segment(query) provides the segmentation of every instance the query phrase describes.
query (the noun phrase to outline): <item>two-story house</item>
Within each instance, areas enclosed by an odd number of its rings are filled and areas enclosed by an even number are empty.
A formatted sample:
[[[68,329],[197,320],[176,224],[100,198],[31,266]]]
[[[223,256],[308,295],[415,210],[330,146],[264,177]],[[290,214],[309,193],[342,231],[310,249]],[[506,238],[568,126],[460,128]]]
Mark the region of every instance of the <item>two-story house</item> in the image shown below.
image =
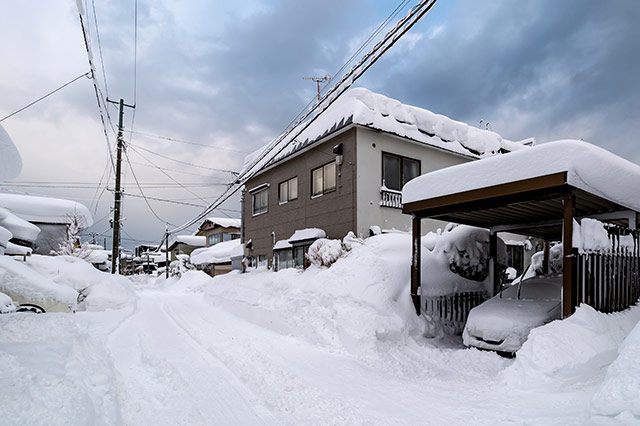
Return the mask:
[[[349,231],[365,236],[378,232],[409,231],[411,224],[410,217],[401,213],[401,189],[406,182],[422,174],[453,165],[522,148],[525,144],[505,140],[495,132],[473,127],[423,109],[407,105],[361,88],[348,91],[301,133],[295,140],[285,139],[267,154],[264,148],[246,157],[245,167],[259,170],[245,183],[242,213],[244,224],[243,235],[249,267],[278,263],[282,266],[303,266],[305,251],[314,239],[321,236],[341,240]],[[423,230],[434,230],[444,225],[436,221],[424,222]],[[299,235],[310,236],[301,239]]]

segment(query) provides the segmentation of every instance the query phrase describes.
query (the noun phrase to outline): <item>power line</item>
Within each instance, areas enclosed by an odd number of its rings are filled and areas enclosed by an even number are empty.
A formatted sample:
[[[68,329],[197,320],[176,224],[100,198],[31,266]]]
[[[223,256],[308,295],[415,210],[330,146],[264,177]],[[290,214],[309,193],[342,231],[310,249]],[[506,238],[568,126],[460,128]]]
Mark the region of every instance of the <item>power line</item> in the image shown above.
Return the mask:
[[[96,33],[96,38],[98,46],[100,59],[103,78],[105,86],[105,91],[107,95],[107,99],[109,97],[109,93],[106,74],[102,51],[100,35],[99,34],[98,23],[94,0],[91,0],[95,27]]]
[[[0,123],[1,122],[23,111],[39,102],[62,89],[68,86],[78,80],[84,77],[91,79],[91,71],[79,76],[66,83],[41,97],[23,107],[4,117],[0,119]]]
[[[93,85],[96,98],[100,114],[101,121],[110,158],[113,170],[115,171],[115,163],[111,149],[111,144],[109,140],[107,127],[105,123],[103,107],[103,103],[101,103],[100,95],[101,93],[98,86],[96,77],[95,67],[93,63],[93,55],[92,55],[89,41],[89,37],[84,22],[83,16],[85,13],[81,1],[76,2],[82,32],[87,53],[88,61],[90,66]]]
[[[168,168],[164,167],[160,167],[154,164],[148,164],[132,161],[130,163],[137,165],[161,170],[174,172],[196,176],[204,177],[213,179],[217,179],[224,180],[224,179],[213,176],[203,174],[199,174],[176,169]],[[140,155],[132,146],[131,149],[139,155]]]
[[[232,196],[241,188],[241,184],[246,182],[257,173],[264,164],[262,161],[269,156],[269,162],[285,149],[327,109],[343,93],[405,34],[416,23],[431,10],[436,0],[423,0],[411,9],[406,16],[398,21],[394,27],[348,72],[323,96],[319,102],[263,150],[259,156],[250,164],[226,190],[199,215],[179,227],[167,232],[163,240],[169,234],[175,233],[187,228],[200,220]],[[275,154],[270,155],[275,149]],[[285,141],[288,136],[289,140]]]
[[[149,137],[165,140],[186,144],[208,148],[233,152],[244,154],[249,154],[249,152],[227,148],[215,146],[192,142],[174,138],[158,135],[152,134],[136,131],[132,131],[131,133]]]
[[[193,207],[197,207],[202,208],[207,207],[204,205],[185,202],[174,200],[160,198],[143,195],[140,195],[128,193],[126,194],[128,197],[141,198],[145,198],[145,199],[157,201],[169,203],[183,205]]]
[[[182,164],[213,171],[223,172],[230,173],[233,175],[237,175],[237,172],[230,170],[213,168],[199,165],[175,159],[156,152],[143,147],[137,144],[138,143],[134,144],[130,142],[128,145],[136,147],[154,155]]]
[[[126,158],[137,186],[140,191],[145,202],[149,209],[152,213],[160,222],[165,224],[169,222],[159,217],[157,214],[151,206],[144,194],[136,175],[130,162],[129,161],[127,150],[124,150],[125,156]]]

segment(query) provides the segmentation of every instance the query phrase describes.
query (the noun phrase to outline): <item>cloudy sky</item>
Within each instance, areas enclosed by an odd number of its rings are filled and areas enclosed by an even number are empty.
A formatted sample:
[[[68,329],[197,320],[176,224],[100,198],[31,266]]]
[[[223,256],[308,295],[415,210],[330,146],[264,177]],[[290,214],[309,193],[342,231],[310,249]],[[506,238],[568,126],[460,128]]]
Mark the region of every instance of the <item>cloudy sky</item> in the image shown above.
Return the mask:
[[[84,0],[93,56],[98,68],[98,83],[105,96],[137,105],[132,133],[126,132],[130,165],[125,173],[124,238],[129,247],[137,241],[159,241],[166,221],[179,226],[194,216],[223,189],[231,174],[212,169],[239,170],[245,154],[274,139],[315,94],[315,85],[302,77],[332,75],[401,2],[393,0],[310,1],[302,0],[228,2],[204,1],[137,0],[137,56],[135,53],[135,0]],[[635,0],[589,1],[439,0],[432,11],[355,84],[382,94],[477,126],[480,120],[490,121],[492,129],[512,141],[534,136],[539,143],[568,138],[587,140],[640,164],[640,53],[640,2]],[[91,80],[83,78],[32,107],[1,122],[22,154],[23,172],[3,189],[74,199],[90,207],[98,223],[90,230],[110,238],[108,218],[112,201],[113,175],[108,173],[109,156]],[[76,2],[35,0],[5,3],[0,21],[0,118],[89,70]],[[148,209],[134,181],[134,172],[146,196],[197,205],[193,206],[148,200],[156,215]],[[239,200],[233,197],[217,215],[239,216]],[[125,126],[131,131],[132,110],[125,110]],[[108,124],[109,143],[115,144],[115,133]],[[112,123],[117,124],[117,111],[110,105]],[[414,0],[401,8],[403,16]]]

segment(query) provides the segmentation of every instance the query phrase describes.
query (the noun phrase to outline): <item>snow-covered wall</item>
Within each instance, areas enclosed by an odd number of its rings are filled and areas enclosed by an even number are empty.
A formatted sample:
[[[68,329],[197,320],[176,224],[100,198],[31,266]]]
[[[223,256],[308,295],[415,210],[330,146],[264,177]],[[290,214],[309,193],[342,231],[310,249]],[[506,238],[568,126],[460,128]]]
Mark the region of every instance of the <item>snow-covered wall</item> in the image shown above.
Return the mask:
[[[356,235],[368,235],[370,226],[377,225],[384,229],[396,229],[402,231],[411,231],[411,216],[402,214],[401,209],[380,206],[382,178],[382,153],[390,153],[414,159],[421,161],[421,174],[453,165],[470,161],[470,158],[398,137],[373,131],[368,129],[358,128],[356,140],[357,174],[357,230]],[[433,220],[423,220],[423,232],[434,231],[445,226],[445,222]]]

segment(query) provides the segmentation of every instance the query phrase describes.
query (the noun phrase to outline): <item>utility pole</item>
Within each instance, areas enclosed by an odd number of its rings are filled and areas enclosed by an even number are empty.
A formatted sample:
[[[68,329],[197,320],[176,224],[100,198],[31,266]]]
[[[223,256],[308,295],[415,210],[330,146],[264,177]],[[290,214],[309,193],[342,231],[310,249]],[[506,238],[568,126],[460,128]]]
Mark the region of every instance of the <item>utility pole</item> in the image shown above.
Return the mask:
[[[303,77],[304,80],[311,80],[317,83],[317,98],[319,102],[321,97],[320,87],[320,83],[324,81],[329,81],[331,77],[328,74],[323,77]]]
[[[123,132],[124,128],[123,121],[124,111],[124,107],[135,108],[135,105],[129,105],[125,104],[122,98],[117,102],[107,99],[107,102],[119,105],[118,135],[117,136],[117,151],[115,183],[114,200],[113,234],[112,249],[112,259],[111,274],[119,273],[120,247],[120,220],[122,196],[121,185],[121,172],[122,152],[124,148]]]

